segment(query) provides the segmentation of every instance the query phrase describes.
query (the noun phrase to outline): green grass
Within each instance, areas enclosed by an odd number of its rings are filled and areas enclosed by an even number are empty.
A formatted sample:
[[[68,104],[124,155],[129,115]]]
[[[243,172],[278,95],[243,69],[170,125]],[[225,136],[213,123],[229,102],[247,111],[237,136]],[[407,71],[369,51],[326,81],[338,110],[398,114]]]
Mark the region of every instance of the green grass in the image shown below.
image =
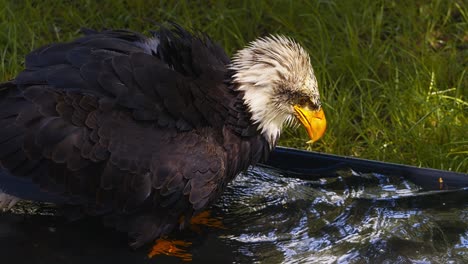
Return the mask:
[[[289,129],[284,132],[280,144],[325,152],[462,172],[468,172],[468,103],[467,99],[468,73],[468,9],[463,0],[405,1],[362,0],[282,1],[157,1],[130,0],[98,1],[62,1],[0,0],[0,79],[11,79],[22,69],[24,56],[32,49],[53,41],[65,41],[78,36],[80,27],[101,28],[127,28],[144,32],[154,27],[149,20],[160,21],[173,20],[186,27],[205,31],[226,48],[229,55],[258,36],[275,33],[291,36],[304,45],[310,53],[320,86],[328,121],[328,131],[321,141],[311,146],[305,144],[307,136],[303,129]]]

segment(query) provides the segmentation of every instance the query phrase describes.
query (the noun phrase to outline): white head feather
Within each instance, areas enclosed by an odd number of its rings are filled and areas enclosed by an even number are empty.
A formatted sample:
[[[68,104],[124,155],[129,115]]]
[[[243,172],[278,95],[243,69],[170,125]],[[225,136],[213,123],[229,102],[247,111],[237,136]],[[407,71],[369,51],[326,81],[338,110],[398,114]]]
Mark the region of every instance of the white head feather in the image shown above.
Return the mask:
[[[243,98],[251,113],[253,122],[259,124],[259,129],[272,146],[276,143],[284,123],[289,123],[295,120],[293,105],[299,100],[306,98],[319,108],[320,98],[314,73],[308,53],[298,44],[291,39],[283,36],[270,36],[255,40],[246,47],[235,54],[229,69],[234,71],[233,78],[237,90],[245,92]]]

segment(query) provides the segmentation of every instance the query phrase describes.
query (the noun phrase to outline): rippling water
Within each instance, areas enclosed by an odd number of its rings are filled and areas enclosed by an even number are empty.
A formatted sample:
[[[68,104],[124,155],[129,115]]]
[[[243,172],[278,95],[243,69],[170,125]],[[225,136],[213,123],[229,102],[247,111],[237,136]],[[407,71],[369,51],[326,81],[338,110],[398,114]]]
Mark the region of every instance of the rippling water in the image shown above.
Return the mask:
[[[377,262],[400,263],[413,262],[468,263],[468,192],[439,194],[423,193],[413,184],[397,177],[392,178],[381,175],[362,175],[352,172],[343,172],[343,177],[313,182],[283,177],[282,172],[261,168],[256,168],[236,179],[217,207],[230,231],[220,235],[225,242],[239,244],[239,262],[256,261],[267,263],[293,262],[304,263],[344,263]]]
[[[421,192],[417,186],[398,177],[387,177],[383,175],[363,175],[350,171],[342,171],[342,177],[322,179],[311,181],[288,177],[283,172],[264,168],[254,168],[247,173],[239,176],[212,210],[212,214],[222,218],[225,229],[203,228],[201,232],[187,231],[175,234],[175,238],[189,240],[193,245],[186,250],[192,254],[194,263],[299,263],[468,263],[468,191],[440,193]],[[97,219],[87,219],[71,223],[53,215],[53,209],[27,206],[26,214],[10,213],[0,215],[0,263],[39,263],[92,263],[180,263],[179,259],[162,256],[148,258],[149,247],[133,251],[126,246],[125,236],[103,227]]]

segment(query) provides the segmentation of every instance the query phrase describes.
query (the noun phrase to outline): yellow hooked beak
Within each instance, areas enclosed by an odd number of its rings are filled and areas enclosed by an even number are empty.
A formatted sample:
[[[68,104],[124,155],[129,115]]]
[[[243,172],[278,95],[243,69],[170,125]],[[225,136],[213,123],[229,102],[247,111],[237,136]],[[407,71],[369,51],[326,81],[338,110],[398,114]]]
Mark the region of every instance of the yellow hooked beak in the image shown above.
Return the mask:
[[[316,141],[322,137],[326,129],[326,120],[323,109],[321,108],[318,110],[312,110],[307,107],[302,107],[298,105],[294,105],[294,109],[296,113],[296,116],[306,129],[311,140],[306,143],[312,143]]]

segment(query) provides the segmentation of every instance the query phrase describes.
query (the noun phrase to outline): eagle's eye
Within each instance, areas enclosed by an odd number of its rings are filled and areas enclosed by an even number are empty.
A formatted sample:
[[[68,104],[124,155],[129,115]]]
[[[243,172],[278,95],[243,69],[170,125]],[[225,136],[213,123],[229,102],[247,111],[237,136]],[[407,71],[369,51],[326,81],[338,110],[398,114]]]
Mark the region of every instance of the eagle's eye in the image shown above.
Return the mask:
[[[297,104],[303,107],[307,107],[312,108],[312,103],[309,97],[305,96],[302,96],[298,99]]]

